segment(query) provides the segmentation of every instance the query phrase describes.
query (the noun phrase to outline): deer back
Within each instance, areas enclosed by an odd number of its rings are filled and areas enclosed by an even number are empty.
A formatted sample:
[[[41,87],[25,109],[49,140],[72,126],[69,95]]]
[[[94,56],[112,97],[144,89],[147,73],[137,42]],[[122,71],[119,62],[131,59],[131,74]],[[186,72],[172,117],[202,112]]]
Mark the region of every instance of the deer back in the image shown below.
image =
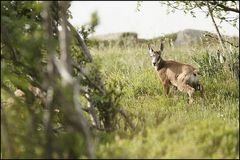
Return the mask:
[[[196,69],[190,65],[181,63],[174,61],[164,61],[158,69],[159,75],[161,80],[164,81],[170,81],[174,86],[174,84],[177,85],[177,81],[181,81],[185,83],[188,79],[191,79],[191,81],[196,81],[198,80],[193,77],[196,77],[197,73]]]

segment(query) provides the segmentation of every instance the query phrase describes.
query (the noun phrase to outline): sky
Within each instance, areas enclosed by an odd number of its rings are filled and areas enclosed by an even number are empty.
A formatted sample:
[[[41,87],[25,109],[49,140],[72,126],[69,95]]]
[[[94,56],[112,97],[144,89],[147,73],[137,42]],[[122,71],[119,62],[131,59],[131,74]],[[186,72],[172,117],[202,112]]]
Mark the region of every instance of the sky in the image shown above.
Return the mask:
[[[177,11],[173,14],[174,13],[167,14],[167,7],[162,5],[157,1],[144,1],[141,6],[139,11],[136,10],[137,5],[137,1],[73,1],[70,8],[73,18],[69,21],[75,26],[80,26],[89,22],[91,15],[94,11],[97,11],[100,23],[96,28],[94,35],[101,35],[110,33],[127,32],[136,32],[139,38],[143,38],[148,39],[164,35],[170,33],[181,31],[185,29],[195,29],[213,32],[216,33],[215,29],[212,22],[210,18],[206,18],[204,14],[198,11],[197,18],[192,17],[190,14],[186,14],[182,11]],[[221,31],[222,34],[229,35],[233,35],[238,36],[240,31],[227,24],[223,24]]]

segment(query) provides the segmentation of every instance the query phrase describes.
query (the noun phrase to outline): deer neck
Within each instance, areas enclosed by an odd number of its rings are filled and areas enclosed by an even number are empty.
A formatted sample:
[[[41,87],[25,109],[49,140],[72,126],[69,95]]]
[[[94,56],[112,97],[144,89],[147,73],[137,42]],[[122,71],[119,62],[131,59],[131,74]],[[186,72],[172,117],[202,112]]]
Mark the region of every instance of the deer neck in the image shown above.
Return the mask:
[[[161,58],[160,58],[157,63],[155,67],[156,70],[158,71],[164,67],[166,62]]]

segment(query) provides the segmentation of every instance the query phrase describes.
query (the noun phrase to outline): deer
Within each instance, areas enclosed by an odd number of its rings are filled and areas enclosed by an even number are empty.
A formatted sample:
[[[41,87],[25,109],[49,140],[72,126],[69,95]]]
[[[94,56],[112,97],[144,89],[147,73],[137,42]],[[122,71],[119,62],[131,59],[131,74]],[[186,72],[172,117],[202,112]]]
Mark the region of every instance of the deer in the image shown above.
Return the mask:
[[[187,93],[188,95],[188,102],[189,104],[193,103],[193,95],[196,91],[200,91],[202,98],[204,95],[204,90],[202,85],[200,84],[198,76],[199,74],[198,70],[192,66],[188,64],[186,64],[171,60],[163,60],[162,55],[164,47],[163,43],[161,42],[160,46],[160,50],[156,51],[153,50],[150,44],[148,44],[149,56],[150,54],[152,64],[157,72],[159,76],[163,86],[163,91],[165,96],[169,95],[169,92],[170,86],[173,86],[175,90],[179,90],[181,92]]]

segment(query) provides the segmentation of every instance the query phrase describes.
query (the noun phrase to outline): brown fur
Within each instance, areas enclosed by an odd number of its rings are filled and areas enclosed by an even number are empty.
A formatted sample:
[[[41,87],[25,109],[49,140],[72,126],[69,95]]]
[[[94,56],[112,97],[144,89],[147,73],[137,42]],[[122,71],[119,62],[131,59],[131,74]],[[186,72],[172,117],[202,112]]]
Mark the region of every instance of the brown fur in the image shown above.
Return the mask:
[[[158,72],[161,81],[162,81],[165,96],[169,94],[169,89],[171,85],[175,86],[179,91],[187,93],[189,97],[189,103],[193,103],[193,94],[196,90],[200,90],[202,97],[203,95],[203,86],[199,83],[198,78],[198,73],[196,69],[190,65],[189,64],[185,64],[178,62],[170,60],[168,61],[163,60],[161,56],[163,49],[163,44],[161,44],[160,51],[153,51],[153,50],[149,45],[149,49],[150,55],[153,59],[152,58],[152,62]]]

